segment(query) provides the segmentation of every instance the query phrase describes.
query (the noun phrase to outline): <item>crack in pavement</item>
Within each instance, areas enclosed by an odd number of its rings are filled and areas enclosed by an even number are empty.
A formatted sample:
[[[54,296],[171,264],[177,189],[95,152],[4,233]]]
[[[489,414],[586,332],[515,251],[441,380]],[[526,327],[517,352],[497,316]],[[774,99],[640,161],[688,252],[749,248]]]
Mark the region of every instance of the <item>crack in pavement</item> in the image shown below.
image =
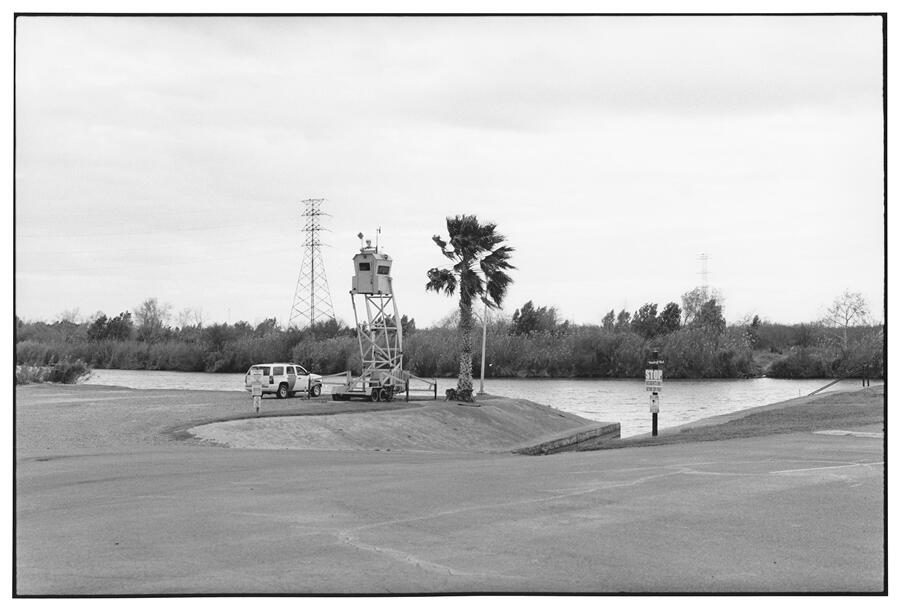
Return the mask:
[[[883,462],[842,464],[771,472],[743,473],[704,471],[697,470],[689,467],[717,463],[715,462],[698,462],[679,465],[656,467],[665,471],[621,482],[608,482],[598,485],[537,497],[451,509],[413,517],[395,519],[367,524],[331,533],[342,543],[361,550],[383,555],[396,561],[411,565],[429,572],[451,576],[518,579],[529,579],[523,576],[468,572],[426,560],[404,551],[388,547],[365,543],[360,538],[360,532],[379,528],[426,521],[476,511],[489,510],[549,502],[591,494],[606,490],[638,486],[651,481],[678,475],[707,475],[731,477],[738,476],[763,477],[770,475],[840,469],[851,467],[868,467],[883,464]],[[741,461],[748,463],[758,463],[771,462],[771,458],[760,461]],[[830,462],[813,460],[797,462]]]
[[[356,527],[338,532],[336,536],[341,541],[356,548],[383,554],[400,561],[411,564],[428,571],[455,576],[470,576],[517,579],[529,579],[522,576],[479,573],[469,573],[424,560],[395,549],[362,543],[354,533],[379,527],[413,523],[473,511],[495,509],[499,508],[540,503],[589,494],[601,490],[639,485],[652,480],[674,475],[670,473],[665,473],[642,477],[632,481],[595,486],[589,489],[537,498],[473,506],[438,512],[421,516],[385,521]]]
[[[522,576],[484,573],[467,572],[458,570],[448,566],[425,560],[408,553],[392,548],[363,543],[351,532],[356,529],[337,533],[338,539],[344,543],[361,550],[368,551],[384,555],[395,560],[408,564],[429,572],[457,577],[475,577],[517,579],[524,580],[528,578]]]
[[[877,461],[879,462],[859,463],[847,463],[839,465],[807,468],[772,471],[768,473],[774,475],[795,473],[839,469],[857,467],[866,467],[884,465],[884,461]]]

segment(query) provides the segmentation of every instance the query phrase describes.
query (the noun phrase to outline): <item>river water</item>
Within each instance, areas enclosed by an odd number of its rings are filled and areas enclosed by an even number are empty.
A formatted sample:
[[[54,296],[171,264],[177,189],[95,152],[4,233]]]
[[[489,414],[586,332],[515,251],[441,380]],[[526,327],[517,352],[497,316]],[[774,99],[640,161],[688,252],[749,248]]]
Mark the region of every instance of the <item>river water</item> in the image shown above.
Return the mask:
[[[487,379],[484,385],[485,392],[508,397],[528,399],[597,421],[620,423],[622,438],[650,431],[649,394],[645,390],[643,381],[632,379]],[[831,380],[785,380],[758,378],[738,380],[665,380],[660,400],[659,427],[664,428],[747,408],[769,404],[805,395],[828,384]],[[110,385],[141,389],[174,389],[244,391],[244,375],[153,371],[111,370],[95,369],[85,384]],[[860,380],[846,380],[831,387],[825,392],[861,388]],[[445,389],[455,386],[457,380],[438,378],[438,396],[442,398]],[[476,380],[476,391],[480,383]]]

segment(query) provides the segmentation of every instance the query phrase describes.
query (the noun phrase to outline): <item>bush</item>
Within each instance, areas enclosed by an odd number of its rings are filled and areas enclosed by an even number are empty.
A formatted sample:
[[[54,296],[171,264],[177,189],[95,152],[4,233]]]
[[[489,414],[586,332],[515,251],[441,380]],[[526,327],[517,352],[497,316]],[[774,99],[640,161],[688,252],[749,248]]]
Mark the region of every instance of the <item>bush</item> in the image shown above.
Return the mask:
[[[45,367],[26,365],[21,365],[16,367],[15,378],[16,385],[24,385],[34,383],[39,383],[43,382],[43,371]]]
[[[801,348],[793,351],[785,357],[771,363],[767,371],[768,376],[774,378],[800,379],[805,378],[828,378],[832,376],[831,367],[817,354]]]
[[[91,368],[83,361],[79,359],[75,361],[61,360],[50,366],[24,365],[17,367],[15,378],[17,385],[48,382],[68,384],[75,384],[82,378],[90,374]]]
[[[82,378],[90,374],[91,369],[83,360],[79,359],[72,362],[65,360],[60,361],[50,368],[45,381],[57,383],[72,384],[76,383]]]
[[[52,355],[52,351],[48,345],[32,340],[26,340],[16,344],[16,363],[19,365],[45,365],[49,363]]]
[[[349,370],[355,373],[361,372],[361,363],[357,339],[350,337],[333,337],[325,340],[306,339],[298,343],[292,351],[292,361],[316,373],[327,375]]]

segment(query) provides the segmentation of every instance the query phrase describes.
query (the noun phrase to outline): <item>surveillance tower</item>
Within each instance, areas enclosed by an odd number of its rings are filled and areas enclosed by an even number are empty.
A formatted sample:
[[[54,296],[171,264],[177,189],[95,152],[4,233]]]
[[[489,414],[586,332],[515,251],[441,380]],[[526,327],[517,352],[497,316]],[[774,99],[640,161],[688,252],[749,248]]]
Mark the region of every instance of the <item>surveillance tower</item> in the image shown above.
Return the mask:
[[[391,401],[396,394],[403,390],[409,377],[408,372],[403,372],[402,324],[394,296],[391,272],[393,261],[388,254],[380,250],[376,236],[376,244],[373,248],[369,239],[354,257],[354,274],[351,293],[362,365],[362,372],[360,376],[333,390],[332,397],[337,400],[345,400],[355,397],[378,401]],[[364,307],[364,314],[357,306],[358,299]],[[363,233],[357,236],[363,241]]]
[[[302,245],[304,249],[292,307],[288,325],[300,328],[335,318],[329,288],[321,253],[321,242],[318,234],[323,229],[320,222],[320,217],[327,214],[321,210],[323,199],[303,199],[304,209],[301,215],[303,226],[301,230],[306,236]]]

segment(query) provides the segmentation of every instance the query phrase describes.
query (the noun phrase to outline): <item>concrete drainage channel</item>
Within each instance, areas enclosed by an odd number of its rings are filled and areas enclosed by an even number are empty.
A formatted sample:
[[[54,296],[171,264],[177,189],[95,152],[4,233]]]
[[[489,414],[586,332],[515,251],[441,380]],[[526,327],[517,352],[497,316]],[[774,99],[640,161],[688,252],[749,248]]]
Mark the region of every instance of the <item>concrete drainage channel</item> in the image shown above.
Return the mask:
[[[594,445],[600,442],[620,438],[620,423],[611,423],[600,426],[585,427],[571,432],[561,437],[545,440],[525,447],[514,449],[513,453],[528,455],[542,455],[572,451],[577,451],[582,444],[589,441]]]

